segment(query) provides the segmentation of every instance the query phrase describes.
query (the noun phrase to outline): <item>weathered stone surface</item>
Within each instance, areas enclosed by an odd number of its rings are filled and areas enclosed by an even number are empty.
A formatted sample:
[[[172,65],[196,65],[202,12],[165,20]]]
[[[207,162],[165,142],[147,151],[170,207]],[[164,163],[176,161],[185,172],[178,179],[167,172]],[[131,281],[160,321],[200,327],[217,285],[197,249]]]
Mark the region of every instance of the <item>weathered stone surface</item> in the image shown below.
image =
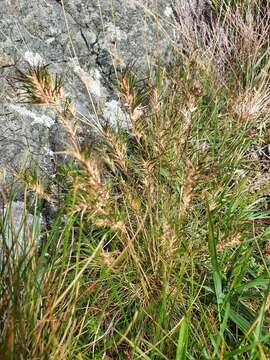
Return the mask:
[[[4,49],[0,49],[1,53],[0,54],[0,68],[10,67],[15,65],[13,58],[6,53]]]
[[[14,201],[7,205],[2,209],[0,211],[0,215],[2,223],[4,236],[0,235],[0,266],[1,264],[1,257],[6,255],[2,253],[3,249],[6,249],[10,256],[15,259],[25,255],[29,252],[31,248],[35,251],[35,247],[38,247],[39,243],[31,243],[32,236],[28,236],[34,232],[40,236],[40,228],[43,224],[43,219],[40,215],[37,219],[31,214],[26,211],[25,207],[25,203],[21,201]]]
[[[166,0],[132,0],[128,1],[120,0],[38,0],[34,1],[24,0],[0,0],[0,74],[1,82],[0,107],[0,168],[6,169],[10,176],[15,169],[28,164],[30,158],[37,163],[41,172],[47,174],[53,171],[51,159],[59,137],[55,116],[44,107],[19,104],[10,80],[15,73],[15,66],[24,70],[28,64],[35,65],[42,63],[50,64],[53,72],[62,74],[65,94],[73,97],[77,111],[90,118],[93,113],[93,103],[98,106],[100,116],[104,115],[105,120],[115,123],[119,117],[120,122],[126,122],[126,116],[121,108],[114,90],[112,80],[115,76],[115,69],[134,62],[137,69],[142,71],[146,69],[148,62],[158,54],[164,60],[169,46],[168,40],[165,36],[161,36],[156,15],[160,14],[168,20],[172,14],[172,9]],[[61,143],[66,142],[61,132]]]

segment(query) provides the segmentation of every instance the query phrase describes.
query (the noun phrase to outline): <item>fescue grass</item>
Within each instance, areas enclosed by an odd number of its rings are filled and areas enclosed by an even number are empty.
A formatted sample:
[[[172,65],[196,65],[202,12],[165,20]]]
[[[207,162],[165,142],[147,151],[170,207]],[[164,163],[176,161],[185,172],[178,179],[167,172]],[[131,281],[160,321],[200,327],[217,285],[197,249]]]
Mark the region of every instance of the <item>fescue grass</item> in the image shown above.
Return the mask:
[[[95,140],[81,141],[82,125],[71,100],[63,97],[59,80],[50,75],[48,68],[40,66],[18,76],[18,86],[26,100],[52,107],[58,116],[59,124],[66,130],[68,142],[65,152],[69,160],[59,167],[58,181],[62,183],[62,204],[50,230],[38,225],[44,202],[53,201],[53,194],[47,194],[36,179],[28,180],[24,197],[26,211],[30,209],[35,219],[32,224],[27,223],[27,215],[22,220],[23,237],[18,237],[18,229],[10,228],[12,221],[6,209],[1,220],[0,359],[259,359],[270,358],[269,311],[269,184],[259,158],[253,156],[255,149],[269,142],[268,126],[270,97],[268,73],[269,65],[268,34],[260,21],[261,15],[251,7],[234,4],[238,11],[227,6],[215,26],[224,28],[233,36],[227,49],[213,37],[210,28],[208,41],[191,43],[185,54],[178,47],[172,64],[150,70],[144,80],[137,79],[135,69],[129,68],[118,74],[117,90],[131,120],[130,129],[93,122],[88,124],[95,133]],[[249,24],[257,35],[246,40],[235,19],[247,25],[247,10]],[[22,254],[15,251],[19,240],[30,244]],[[176,24],[182,37],[183,23]]]

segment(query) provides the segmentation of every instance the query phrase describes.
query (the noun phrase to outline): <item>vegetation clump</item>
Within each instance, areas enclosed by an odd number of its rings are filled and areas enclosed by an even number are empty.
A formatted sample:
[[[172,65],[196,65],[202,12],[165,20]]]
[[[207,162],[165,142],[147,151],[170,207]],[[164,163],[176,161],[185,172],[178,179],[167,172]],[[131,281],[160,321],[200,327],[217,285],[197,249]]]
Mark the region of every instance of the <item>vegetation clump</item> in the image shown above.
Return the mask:
[[[96,134],[95,141],[81,141],[81,135],[85,128],[70,99],[64,97],[59,79],[50,74],[48,66],[40,66],[20,74],[17,80],[25,100],[52,107],[66,132],[68,141],[65,151],[68,161],[59,168],[58,181],[62,183],[61,194],[63,203],[51,228],[45,232],[35,221],[29,226],[26,216],[21,226],[25,228],[25,240],[42,238],[40,248],[35,252],[35,241],[31,241],[30,250],[18,259],[6,244],[5,238],[7,219],[1,219],[0,286],[0,358],[7,359],[256,359],[268,359],[270,355],[269,319],[269,232],[268,183],[264,168],[254,153],[254,148],[263,146],[269,142],[269,60],[268,35],[260,20],[263,16],[252,6],[235,4],[238,18],[257,35],[246,39],[231,13],[231,3],[225,4],[219,26],[235,35],[226,49],[209,34],[207,42],[194,42],[183,52],[175,48],[175,61],[166,67],[157,66],[140,82],[134,69],[128,68],[118,75],[117,89],[130,120],[129,129],[89,120],[88,124]],[[31,181],[25,192],[26,208],[33,208],[37,219],[45,201],[50,201],[52,196]],[[12,239],[15,249],[18,238],[13,228]],[[184,29],[183,24],[178,24],[180,31]]]

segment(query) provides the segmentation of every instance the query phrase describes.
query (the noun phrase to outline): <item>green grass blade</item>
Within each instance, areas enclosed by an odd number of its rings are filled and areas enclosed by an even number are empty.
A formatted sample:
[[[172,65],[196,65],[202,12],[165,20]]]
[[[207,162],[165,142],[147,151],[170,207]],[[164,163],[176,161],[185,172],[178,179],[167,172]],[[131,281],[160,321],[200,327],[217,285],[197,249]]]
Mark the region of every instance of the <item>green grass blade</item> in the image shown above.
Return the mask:
[[[222,289],[222,283],[221,272],[217,257],[216,244],[216,240],[214,232],[214,228],[212,216],[210,210],[208,213],[208,244],[212,267],[214,272],[213,275],[215,290],[217,301],[218,304],[222,304],[224,297],[224,295]]]
[[[188,317],[184,317],[182,320],[180,327],[179,334],[178,342],[177,347],[176,360],[182,360],[186,359],[187,348],[188,340],[188,335],[189,325],[190,323]]]

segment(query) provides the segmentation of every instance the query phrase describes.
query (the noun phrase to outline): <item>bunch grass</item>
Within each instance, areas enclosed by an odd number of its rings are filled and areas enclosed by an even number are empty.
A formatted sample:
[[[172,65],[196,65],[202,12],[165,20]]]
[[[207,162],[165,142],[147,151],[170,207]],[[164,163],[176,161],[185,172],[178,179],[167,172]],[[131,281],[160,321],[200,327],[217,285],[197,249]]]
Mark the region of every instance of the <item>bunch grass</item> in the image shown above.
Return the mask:
[[[93,126],[96,136],[95,141],[81,142],[82,128],[72,100],[64,98],[59,80],[51,75],[47,66],[21,73],[17,80],[23,89],[24,100],[52,106],[67,134],[68,141],[65,152],[70,160],[59,169],[59,176],[66,184],[63,191],[64,202],[50,230],[28,226],[25,216],[21,226],[28,228],[23,241],[42,238],[37,252],[35,241],[31,242],[27,252],[16,257],[6,245],[5,218],[1,219],[0,249],[7,249],[1,254],[0,313],[0,357],[6,359],[265,359],[270,357],[269,316],[269,229],[264,225],[270,212],[263,206],[269,186],[262,181],[259,187],[254,184],[256,173],[263,174],[259,161],[251,159],[253,146],[267,142],[269,113],[269,80],[266,74],[269,68],[268,38],[255,21],[253,30],[262,34],[255,50],[239,41],[242,34],[232,15],[221,21],[227,30],[235,29],[231,53],[223,52],[221,73],[216,57],[224,47],[198,41],[191,43],[185,54],[180,51],[171,66],[155,68],[141,81],[137,80],[135,70],[130,68],[119,74],[117,89],[131,121],[129,129],[111,125]],[[31,209],[37,220],[48,195],[40,197],[32,183],[29,193],[25,193],[26,209]],[[11,238],[11,250],[19,240],[14,228]],[[181,35],[185,24],[178,23]],[[250,15],[258,16],[250,6]]]

